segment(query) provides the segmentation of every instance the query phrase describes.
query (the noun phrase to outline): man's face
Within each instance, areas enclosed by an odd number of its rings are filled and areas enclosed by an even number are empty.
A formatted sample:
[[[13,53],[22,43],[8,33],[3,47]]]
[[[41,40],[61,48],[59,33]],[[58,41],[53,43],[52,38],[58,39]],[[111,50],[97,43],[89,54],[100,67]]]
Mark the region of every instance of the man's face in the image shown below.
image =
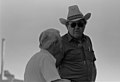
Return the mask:
[[[82,19],[81,19],[77,21],[69,21],[68,25],[67,26],[68,32],[75,38],[80,38],[82,35],[84,31],[86,23],[86,21]]]

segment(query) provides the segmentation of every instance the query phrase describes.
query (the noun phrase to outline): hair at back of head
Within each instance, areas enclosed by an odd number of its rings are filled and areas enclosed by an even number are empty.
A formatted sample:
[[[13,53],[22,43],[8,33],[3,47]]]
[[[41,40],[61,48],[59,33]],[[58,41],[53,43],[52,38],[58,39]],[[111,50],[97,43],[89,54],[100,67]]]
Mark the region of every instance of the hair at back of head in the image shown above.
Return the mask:
[[[38,46],[43,49],[48,49],[53,42],[57,40],[60,40],[60,34],[58,33],[61,33],[57,30],[52,28],[50,29],[48,29],[42,32],[39,38],[40,45]]]

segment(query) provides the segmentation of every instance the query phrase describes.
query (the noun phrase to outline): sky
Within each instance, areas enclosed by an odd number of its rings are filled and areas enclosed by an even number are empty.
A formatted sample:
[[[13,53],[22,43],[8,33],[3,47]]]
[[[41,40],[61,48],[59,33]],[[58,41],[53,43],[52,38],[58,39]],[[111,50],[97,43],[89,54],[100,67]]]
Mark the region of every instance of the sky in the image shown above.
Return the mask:
[[[81,12],[85,15],[85,14],[90,12],[91,14],[91,18],[89,19],[84,33],[87,35],[89,35],[92,41],[94,51],[97,59],[96,61],[97,71],[97,75],[96,82],[119,82],[120,80],[119,75],[120,77],[120,54],[119,56],[120,48],[120,32],[119,34],[120,28],[120,13],[119,9],[120,5],[120,1],[118,0],[1,0],[0,13],[0,45],[1,47],[1,39],[5,37],[4,48],[4,70],[8,70],[13,74],[15,75],[15,78],[21,79],[23,80],[24,75],[25,67],[28,61],[32,55],[39,51],[39,46],[38,48],[39,43],[38,39],[41,32],[46,29],[51,28],[55,28],[59,30],[60,30],[62,36],[63,35],[68,32],[67,31],[66,27],[59,22],[59,18],[67,18],[68,10],[68,6],[73,5],[78,5]],[[0,52],[1,52],[1,48],[0,47]],[[1,66],[1,61],[0,64]]]

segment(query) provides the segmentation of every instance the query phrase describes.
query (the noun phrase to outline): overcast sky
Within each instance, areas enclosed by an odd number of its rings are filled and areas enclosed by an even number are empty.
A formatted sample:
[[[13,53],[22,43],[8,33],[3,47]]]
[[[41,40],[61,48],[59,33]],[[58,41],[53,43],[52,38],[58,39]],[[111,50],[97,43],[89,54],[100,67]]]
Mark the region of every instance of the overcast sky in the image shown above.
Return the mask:
[[[97,59],[96,64],[98,73],[97,76],[97,82],[104,82],[108,81],[115,82],[120,81],[120,32],[120,1],[118,0],[1,0],[1,19],[0,24],[1,22],[0,31],[0,39],[5,38],[4,53],[4,61],[5,63],[4,70],[8,70],[13,74],[14,74],[16,78],[20,79],[24,79],[23,78],[25,67],[28,61],[33,54],[39,51],[38,45],[39,45],[38,39],[41,32],[45,29],[53,27],[61,31],[61,36],[67,32],[66,27],[59,23],[59,18],[66,18],[68,13],[68,6],[77,4],[79,6],[80,10],[84,15],[89,12],[91,12],[92,16],[91,17],[88,21],[88,23],[85,30],[85,34],[89,35],[92,41],[95,54]],[[0,49],[1,52],[1,47]],[[1,46],[1,42],[0,45]]]

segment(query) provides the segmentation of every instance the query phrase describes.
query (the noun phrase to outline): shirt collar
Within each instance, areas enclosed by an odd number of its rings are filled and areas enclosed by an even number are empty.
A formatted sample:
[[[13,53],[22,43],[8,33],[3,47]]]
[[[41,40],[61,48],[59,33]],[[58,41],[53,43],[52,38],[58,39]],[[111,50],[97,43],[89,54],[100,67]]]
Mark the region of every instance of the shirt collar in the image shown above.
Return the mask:
[[[73,37],[68,33],[67,35],[68,37],[68,41],[76,40],[78,40]],[[85,39],[85,35],[83,33],[82,40],[83,42]]]
[[[68,41],[70,41],[74,38],[68,33],[67,35],[68,37]]]

